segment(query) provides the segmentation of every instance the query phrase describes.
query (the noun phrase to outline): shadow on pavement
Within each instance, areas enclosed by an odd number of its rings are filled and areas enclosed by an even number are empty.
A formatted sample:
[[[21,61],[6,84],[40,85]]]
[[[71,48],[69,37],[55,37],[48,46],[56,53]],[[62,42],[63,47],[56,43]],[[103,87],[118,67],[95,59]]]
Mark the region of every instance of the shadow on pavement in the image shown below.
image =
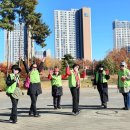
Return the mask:
[[[41,114],[52,114],[67,115],[73,115],[72,112],[64,112],[60,110],[65,109],[69,108],[67,109],[72,109],[72,105],[61,105],[62,109],[53,110],[55,109],[53,108],[48,108],[50,107],[46,108],[47,107],[43,108],[37,108],[38,112]],[[116,111],[121,110],[123,109],[121,108],[109,108],[105,109],[103,108],[99,105],[80,105],[79,108],[81,111],[87,109],[98,110],[102,109],[105,110],[109,110],[107,111],[112,110],[112,111],[114,110],[118,110]],[[29,108],[18,108],[18,116],[21,117],[29,117],[28,112],[29,114]],[[10,114],[11,113],[0,113],[0,116],[8,116],[9,118]],[[4,120],[0,119],[0,122],[10,123],[9,122],[8,120]],[[49,106],[53,107],[53,105],[46,105]],[[10,108],[6,108],[10,110],[12,109]]]
[[[0,119],[0,122],[5,123],[10,123],[9,120],[6,120]]]
[[[45,110],[45,111],[38,111],[39,114],[60,114],[60,115],[72,115],[72,112],[61,112],[61,111],[58,111],[58,109],[57,110],[53,110],[53,111],[47,111]],[[19,117],[29,117],[28,113],[29,113],[29,111],[18,111],[18,115]],[[26,114],[26,115],[23,115],[23,114]],[[27,113],[27,114],[26,113]],[[22,115],[21,115],[22,114]]]
[[[10,114],[8,113],[0,113],[0,116],[10,116]]]
[[[72,112],[61,112],[57,110],[53,111],[39,111],[39,113],[43,113],[54,114],[67,115],[72,115]]]

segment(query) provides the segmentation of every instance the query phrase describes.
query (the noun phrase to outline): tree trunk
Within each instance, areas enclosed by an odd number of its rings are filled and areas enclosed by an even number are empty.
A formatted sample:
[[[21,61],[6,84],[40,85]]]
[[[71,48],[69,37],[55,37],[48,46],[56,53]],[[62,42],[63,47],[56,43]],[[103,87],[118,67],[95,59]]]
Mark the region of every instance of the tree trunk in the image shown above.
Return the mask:
[[[22,24],[20,22],[20,29],[19,42],[19,66],[20,68],[20,64],[21,52],[21,26]]]
[[[29,42],[28,41],[29,35],[28,26],[27,29],[27,64],[29,67]]]
[[[7,39],[6,44],[7,48],[7,52],[6,57],[7,55],[7,71],[6,76],[8,76],[9,70],[9,65],[10,67],[9,60],[9,31],[7,29]]]
[[[31,37],[31,61],[33,64],[33,53],[32,55],[33,51],[33,39]]]

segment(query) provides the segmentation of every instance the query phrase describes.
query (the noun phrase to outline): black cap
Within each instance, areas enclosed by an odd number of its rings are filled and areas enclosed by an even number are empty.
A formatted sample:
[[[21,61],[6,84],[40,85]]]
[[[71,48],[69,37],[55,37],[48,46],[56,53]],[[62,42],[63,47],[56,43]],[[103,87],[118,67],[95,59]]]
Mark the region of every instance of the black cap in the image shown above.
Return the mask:
[[[74,64],[72,67],[74,69],[76,66],[81,67],[77,64]]]
[[[20,69],[18,65],[13,65],[11,69],[11,70],[15,69],[13,70],[19,70],[17,71],[21,72],[21,67]]]

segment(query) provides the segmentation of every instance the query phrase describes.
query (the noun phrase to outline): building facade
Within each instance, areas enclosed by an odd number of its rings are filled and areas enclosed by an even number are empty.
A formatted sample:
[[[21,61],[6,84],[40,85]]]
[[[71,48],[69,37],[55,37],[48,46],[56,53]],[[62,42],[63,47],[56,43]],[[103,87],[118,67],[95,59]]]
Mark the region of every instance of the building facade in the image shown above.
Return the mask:
[[[116,49],[127,48],[127,51],[130,52],[130,22],[128,21],[119,21],[117,20],[113,22],[113,36],[114,48]]]
[[[30,35],[27,36],[27,29],[25,25],[23,24],[19,25],[21,24],[15,24],[14,27],[15,25],[14,29],[15,28],[14,30],[9,32],[9,34],[8,39],[9,37],[8,43],[8,47],[7,44],[7,31],[5,31],[4,40],[5,38],[5,61],[7,58],[7,54],[9,57],[8,56],[9,60],[9,63],[15,63],[19,61],[19,57],[23,58],[27,58],[28,54],[30,58],[30,55],[28,53],[32,52],[32,53],[35,51],[31,51],[31,46],[30,48],[31,42],[30,38],[31,39]],[[8,54],[7,52],[8,49]]]
[[[91,12],[90,8],[83,8],[79,10],[75,9],[71,9],[70,11],[62,10],[55,10],[54,13],[54,22],[55,40],[55,58],[60,59],[62,59],[63,58],[65,54],[71,54],[75,59],[80,58],[78,59],[92,60],[92,49],[91,44],[92,46],[91,35]]]
[[[51,53],[50,49],[46,49],[48,50],[39,50],[35,51],[35,57],[41,59],[44,57],[51,57]]]

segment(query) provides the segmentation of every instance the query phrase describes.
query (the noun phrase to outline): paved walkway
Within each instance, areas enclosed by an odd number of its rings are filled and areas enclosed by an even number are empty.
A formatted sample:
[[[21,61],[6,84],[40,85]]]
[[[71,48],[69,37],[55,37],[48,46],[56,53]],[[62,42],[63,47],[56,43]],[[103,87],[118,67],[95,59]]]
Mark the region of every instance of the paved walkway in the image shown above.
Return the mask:
[[[39,111],[41,115],[39,118],[29,117],[28,114],[30,103],[30,99],[26,94],[26,90],[25,92],[24,90],[25,94],[20,100],[18,106],[18,123],[16,124],[12,124],[8,122],[9,116],[11,109],[11,104],[10,99],[6,96],[4,92],[0,92],[0,130],[130,130],[130,111],[125,111],[120,109],[123,107],[123,99],[121,94],[117,92],[117,89],[113,88],[109,88],[109,97],[110,97],[107,110],[101,109],[99,108],[100,102],[98,92],[92,88],[81,88],[80,107],[81,111],[79,115],[77,116],[73,116],[71,112],[72,111],[71,106],[71,97],[70,92],[68,88],[64,88],[64,96],[62,96],[62,108],[64,109],[58,110],[54,110],[52,104],[51,89],[43,89],[43,94],[39,96],[37,106]]]

